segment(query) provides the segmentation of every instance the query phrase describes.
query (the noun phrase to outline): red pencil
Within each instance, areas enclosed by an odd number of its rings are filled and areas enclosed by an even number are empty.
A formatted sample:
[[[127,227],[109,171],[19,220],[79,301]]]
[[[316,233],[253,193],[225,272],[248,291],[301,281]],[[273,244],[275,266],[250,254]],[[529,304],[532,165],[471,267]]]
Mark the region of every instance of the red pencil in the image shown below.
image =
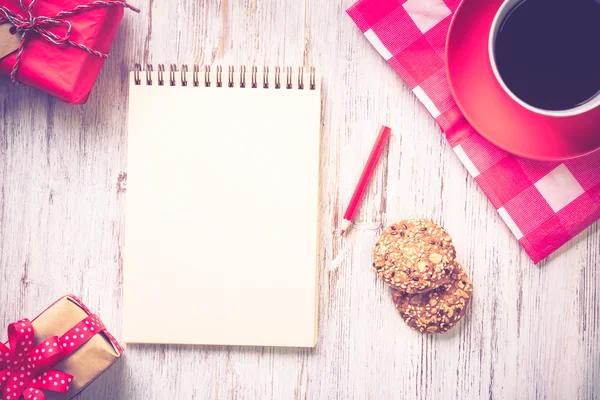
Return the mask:
[[[373,148],[352,197],[344,215],[344,218],[340,235],[343,235],[350,226],[358,210],[363,197],[367,189],[372,176],[379,160],[382,152],[387,142],[391,132],[390,128],[386,126],[382,126]]]

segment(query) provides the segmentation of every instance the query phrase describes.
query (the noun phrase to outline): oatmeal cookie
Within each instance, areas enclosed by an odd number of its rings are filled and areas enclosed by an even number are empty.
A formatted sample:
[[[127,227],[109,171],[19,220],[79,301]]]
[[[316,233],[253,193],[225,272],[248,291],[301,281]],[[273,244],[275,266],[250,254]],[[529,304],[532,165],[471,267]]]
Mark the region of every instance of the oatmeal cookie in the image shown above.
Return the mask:
[[[448,282],[450,276],[454,269],[455,251],[450,235],[439,225],[429,220],[423,219],[409,219],[391,225],[386,228],[376,243],[373,252],[373,266],[379,276],[387,283],[395,289],[401,290],[407,293],[423,293],[434,289]]]
[[[455,268],[451,276],[451,281],[427,293],[419,294],[408,294],[398,290],[392,292],[393,301],[401,316],[409,326],[423,333],[443,333],[455,326],[464,316],[472,295],[473,289],[472,283],[459,263],[455,263]]]

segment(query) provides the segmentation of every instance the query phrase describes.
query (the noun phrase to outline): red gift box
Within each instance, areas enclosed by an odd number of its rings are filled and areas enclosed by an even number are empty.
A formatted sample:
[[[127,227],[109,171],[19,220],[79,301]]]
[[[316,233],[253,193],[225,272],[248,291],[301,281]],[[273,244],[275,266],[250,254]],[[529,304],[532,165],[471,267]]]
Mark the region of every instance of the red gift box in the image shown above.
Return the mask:
[[[104,58],[68,43],[55,44],[43,37],[39,32],[30,29],[26,34],[20,61],[15,77],[17,81],[44,91],[68,103],[75,104],[82,104],[86,102],[104,62]],[[35,1],[31,11],[33,17],[48,17],[58,20],[67,21],[71,24],[70,41],[84,46],[94,51],[107,54],[113,41],[124,12],[124,4],[96,4],[92,7],[79,10],[73,15],[57,16],[60,12],[69,11],[83,4],[90,4],[90,1],[80,0],[22,0],[26,9],[31,1]],[[43,29],[61,38],[65,37],[68,25],[63,23],[39,23],[42,19],[38,18],[38,27]],[[4,7],[25,20],[30,20],[26,11],[22,9],[19,0],[0,0],[0,7]],[[0,59],[0,74],[9,76],[17,61],[18,51]],[[0,12],[0,21],[4,18]]]

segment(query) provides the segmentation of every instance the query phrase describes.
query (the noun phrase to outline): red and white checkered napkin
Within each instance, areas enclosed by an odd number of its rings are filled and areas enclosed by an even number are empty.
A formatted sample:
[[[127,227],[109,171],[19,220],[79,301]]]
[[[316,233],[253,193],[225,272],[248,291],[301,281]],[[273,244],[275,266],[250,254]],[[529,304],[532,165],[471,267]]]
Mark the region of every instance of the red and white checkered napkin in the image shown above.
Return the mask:
[[[441,127],[447,139],[462,162],[496,208],[503,219],[529,255],[536,263],[542,260],[600,218],[600,152],[563,163],[531,161],[511,155],[493,145],[475,132],[461,114],[451,94],[444,69],[445,41],[452,15],[461,1],[457,0],[360,0],[346,11],[375,48],[401,76]]]

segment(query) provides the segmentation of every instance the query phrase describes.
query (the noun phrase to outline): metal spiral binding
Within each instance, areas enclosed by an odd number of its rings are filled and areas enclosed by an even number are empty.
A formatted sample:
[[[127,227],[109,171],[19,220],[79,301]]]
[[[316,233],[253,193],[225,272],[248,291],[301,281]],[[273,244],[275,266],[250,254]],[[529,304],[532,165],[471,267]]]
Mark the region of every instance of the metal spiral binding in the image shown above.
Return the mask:
[[[241,66],[240,71],[240,86],[241,88],[245,88],[246,86],[246,66]]]
[[[181,84],[182,86],[186,86],[188,85],[187,78],[188,66],[184,64],[181,69]]]
[[[193,72],[193,86],[197,87],[198,85],[199,87],[199,73],[200,69],[198,65],[194,65]]]
[[[275,87],[276,89],[280,89],[281,85],[280,84],[280,77],[281,71],[280,67],[276,67],[275,70]]]
[[[263,67],[261,88],[288,89],[295,89],[304,90],[306,83],[309,90],[316,90],[317,82],[315,67],[308,68],[309,81],[305,82],[305,68],[299,66],[297,76],[297,82],[294,82],[294,75],[292,67],[286,67],[284,72],[281,67],[275,67],[272,75],[268,67]],[[223,88],[223,66],[216,66],[213,71],[210,66],[204,66],[204,82],[201,83],[200,77],[201,69],[199,65],[194,64],[191,73],[191,83],[188,83],[189,68],[187,64],[183,64],[179,70],[176,64],[169,64],[169,86],[188,86],[197,87],[201,86],[208,87],[214,86]],[[225,87],[231,88],[235,87],[246,88],[247,66],[240,66],[238,73],[233,65],[227,68],[227,78]],[[149,63],[144,70],[141,64],[137,63],[134,65],[133,80],[135,85],[142,85],[142,72],[145,72],[145,83],[148,87],[154,84],[153,79],[154,73],[153,66]],[[252,66],[250,70],[250,88],[259,88],[259,77],[258,67]],[[156,81],[159,86],[165,86],[165,64],[157,64]],[[282,85],[282,77],[285,73],[285,85]],[[275,82],[269,82],[272,77]]]
[[[286,89],[292,89],[292,68],[290,67],[286,67]]]
[[[175,86],[176,82],[176,77],[177,67],[175,64],[171,64],[169,70],[169,80],[170,86]]]
[[[210,66],[206,66],[205,69],[205,87],[210,87],[210,74],[211,68]]]
[[[158,67],[158,84],[159,86],[163,86],[164,84],[164,76],[165,68],[164,64],[159,64]]]
[[[217,66],[216,69],[216,81],[217,87],[222,87],[222,66]]]
[[[316,88],[316,74],[315,67],[310,67],[309,74],[310,78],[309,87],[310,90],[315,90]]]
[[[147,66],[146,73],[146,81],[147,85],[152,85],[152,73],[153,69],[152,65],[148,64]]]
[[[133,74],[134,78],[134,84],[137,85],[141,85],[140,75],[141,69],[141,64],[137,63],[134,66],[134,70]]]
[[[263,78],[263,88],[269,88],[269,84],[268,75],[269,71],[268,67],[264,67]]]
[[[228,69],[228,87],[234,87],[234,78],[233,76],[235,71],[234,70],[234,66],[229,66]]]
[[[257,74],[258,68],[255,66],[252,67],[251,82],[251,86],[252,88],[256,88],[257,86]]]

